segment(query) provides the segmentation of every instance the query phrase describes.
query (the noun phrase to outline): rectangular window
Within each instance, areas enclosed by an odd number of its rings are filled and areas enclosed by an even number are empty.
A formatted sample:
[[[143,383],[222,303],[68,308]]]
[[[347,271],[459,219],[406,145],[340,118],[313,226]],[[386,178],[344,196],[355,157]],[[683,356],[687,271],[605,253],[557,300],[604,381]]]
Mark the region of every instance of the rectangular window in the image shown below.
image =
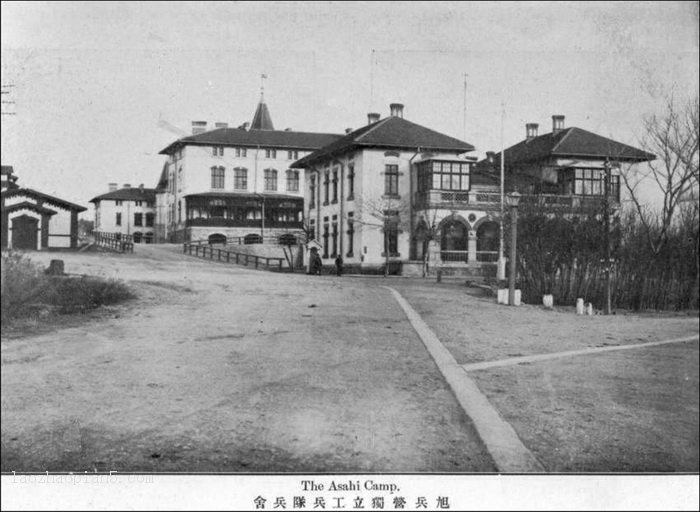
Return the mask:
[[[223,167],[212,167],[211,170],[211,189],[223,189],[225,182],[225,171]]]
[[[348,227],[347,232],[347,249],[346,257],[353,257],[354,249],[354,212],[349,212],[347,216]]]
[[[315,229],[316,229],[315,221],[316,220],[312,219],[309,222],[309,227],[308,240],[310,241],[315,239],[316,235]]]
[[[247,190],[247,169],[243,168],[234,168],[234,189],[239,190]]]
[[[458,162],[432,162],[432,181],[429,176],[430,172],[430,167],[422,167],[419,172],[423,171],[420,180],[420,187],[424,191],[427,184],[432,182],[432,188],[440,190],[463,191],[468,191],[470,188],[469,164]]]
[[[353,200],[354,198],[354,182],[355,176],[354,167],[355,166],[351,165],[348,168],[348,193],[347,200]]]
[[[298,192],[299,190],[299,171],[289,170],[287,172],[287,191]]]
[[[134,225],[140,227],[143,225],[143,214],[141,213],[135,213],[134,216]]]
[[[148,201],[147,200],[146,205],[149,208],[153,208],[154,206],[154,202],[152,201]]]
[[[146,218],[146,227],[153,227],[154,225],[154,213],[146,213],[145,220]]]
[[[241,158],[241,157],[244,158],[247,156],[247,148],[235,148],[235,156]]]
[[[398,195],[398,180],[399,176],[398,169],[398,165],[392,165],[390,164],[385,166],[385,195],[389,195],[393,196]]]
[[[294,150],[290,150],[289,152],[288,150],[288,159],[291,160],[297,160],[299,159],[299,155],[298,151]]]
[[[384,251],[388,250],[390,256],[399,256],[398,250],[399,218],[399,212],[395,210],[386,210],[384,213],[384,244],[385,242]]]
[[[274,149],[265,149],[265,158],[272,159],[276,159],[276,150]]]
[[[338,170],[334,168],[333,172],[332,177],[332,203],[337,203],[338,199]]]
[[[115,202],[116,206],[121,206],[123,205],[123,201],[121,200],[116,200]]]
[[[312,175],[310,179],[310,197],[309,206],[310,210],[315,208],[316,196],[316,176]]]
[[[223,156],[224,154],[224,147],[219,147],[215,146],[212,148],[213,152],[213,156]]]
[[[568,169],[559,173],[558,180],[558,192],[561,194],[572,195],[570,194],[579,195],[605,196],[605,171],[601,169],[581,168],[575,169]],[[610,196],[619,201],[619,176],[610,175]]]
[[[326,217],[325,222],[323,228],[323,258],[328,258],[329,256],[329,226],[327,222],[327,218]]]
[[[338,255],[338,225],[337,220],[334,219],[332,226],[332,250],[331,257],[336,258]]]
[[[273,169],[265,169],[264,172],[264,187],[265,191],[277,191],[277,171]]]
[[[122,214],[120,213],[116,213],[116,223],[115,221],[116,226],[121,226],[122,224]]]
[[[324,205],[328,205],[329,201],[329,171],[324,172]]]

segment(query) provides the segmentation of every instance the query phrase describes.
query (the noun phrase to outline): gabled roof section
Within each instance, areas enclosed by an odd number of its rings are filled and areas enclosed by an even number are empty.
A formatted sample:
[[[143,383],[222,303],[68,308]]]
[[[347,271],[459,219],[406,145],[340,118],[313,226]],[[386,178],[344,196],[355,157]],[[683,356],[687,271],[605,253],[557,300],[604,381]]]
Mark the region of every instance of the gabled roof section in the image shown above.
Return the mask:
[[[156,193],[164,191],[167,189],[168,181],[168,163],[165,161],[159,180],[155,189]]]
[[[554,133],[543,134],[530,140],[524,140],[512,146],[505,150],[505,164],[509,165],[540,160],[550,157],[575,157],[604,159],[608,158],[613,161],[640,162],[653,160],[656,156],[642,150],[576,127],[571,127]],[[500,152],[495,155],[495,166],[500,165]]]
[[[89,201],[95,203],[104,200],[146,201],[155,202],[156,189],[136,187],[131,187],[129,188],[124,188],[97,196]]]
[[[78,212],[86,211],[86,208],[77,204],[66,201],[51,195],[45,194],[29,188],[17,188],[13,189],[9,189],[2,192],[2,198],[10,198],[24,195],[44,202],[51,205],[70,210],[74,210]]]
[[[338,134],[267,130],[248,130],[241,128],[220,128],[203,133],[182,138],[172,143],[161,151],[160,154],[172,154],[183,146],[192,145],[210,146],[215,145],[249,147],[263,147],[302,150],[315,150],[331,143],[343,136]]]
[[[468,143],[443,134],[396,116],[392,116],[363,127],[312,153],[294,163],[292,167],[301,168],[361,147],[391,148],[415,150],[419,147],[421,151],[443,151],[463,153],[473,151],[475,147]]]
[[[57,211],[27,201],[22,202],[9,205],[4,208],[7,212],[11,212],[26,209],[42,214],[46,214],[50,216],[57,214]]]
[[[256,109],[251,126],[251,129],[256,130],[274,130],[273,124],[271,118],[268,108],[263,98],[262,97]]]

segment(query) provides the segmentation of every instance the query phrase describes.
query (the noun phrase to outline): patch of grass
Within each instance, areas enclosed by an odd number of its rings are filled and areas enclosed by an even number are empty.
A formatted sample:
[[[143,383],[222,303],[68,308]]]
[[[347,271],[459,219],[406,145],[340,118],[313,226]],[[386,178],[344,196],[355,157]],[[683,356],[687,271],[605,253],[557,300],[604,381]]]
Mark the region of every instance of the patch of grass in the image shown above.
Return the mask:
[[[53,310],[61,314],[71,313],[96,308],[103,305],[116,304],[136,297],[122,281],[88,276],[47,276],[39,265],[32,262],[20,253],[10,251],[2,254],[1,303],[1,318],[3,323],[15,320],[45,316],[48,310]]]

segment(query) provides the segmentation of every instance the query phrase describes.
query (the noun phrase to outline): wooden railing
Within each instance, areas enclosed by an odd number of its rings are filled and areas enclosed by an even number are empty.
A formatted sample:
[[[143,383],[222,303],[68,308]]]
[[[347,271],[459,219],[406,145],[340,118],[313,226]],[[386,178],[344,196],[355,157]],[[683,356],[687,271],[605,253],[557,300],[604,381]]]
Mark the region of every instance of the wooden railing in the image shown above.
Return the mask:
[[[199,241],[183,242],[183,252],[187,254],[228,263],[234,263],[247,266],[251,263],[256,269],[263,268],[267,270],[280,271],[284,270],[284,266],[285,258],[260,256],[223,249],[215,247],[209,244],[207,240],[197,240]],[[287,271],[293,271],[293,267],[289,266]]]
[[[133,236],[121,233],[104,232],[96,231],[93,234],[95,243],[103,247],[109,248],[119,252],[133,252],[134,247]]]

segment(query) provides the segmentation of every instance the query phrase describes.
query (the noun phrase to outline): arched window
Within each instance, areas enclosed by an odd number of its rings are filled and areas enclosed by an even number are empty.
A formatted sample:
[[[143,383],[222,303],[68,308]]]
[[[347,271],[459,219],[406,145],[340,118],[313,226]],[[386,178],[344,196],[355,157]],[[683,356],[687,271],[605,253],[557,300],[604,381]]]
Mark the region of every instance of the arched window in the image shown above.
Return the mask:
[[[141,243],[142,237],[142,233],[137,231],[133,233],[133,239],[134,243]]]
[[[273,169],[264,169],[264,187],[265,191],[277,191],[277,170]]]
[[[227,237],[223,234],[219,233],[215,233],[208,236],[208,242],[210,245],[217,244],[223,244],[225,245],[227,241]]]
[[[218,166],[220,167],[211,167],[211,189],[223,189],[225,184],[225,171],[224,167]]]

